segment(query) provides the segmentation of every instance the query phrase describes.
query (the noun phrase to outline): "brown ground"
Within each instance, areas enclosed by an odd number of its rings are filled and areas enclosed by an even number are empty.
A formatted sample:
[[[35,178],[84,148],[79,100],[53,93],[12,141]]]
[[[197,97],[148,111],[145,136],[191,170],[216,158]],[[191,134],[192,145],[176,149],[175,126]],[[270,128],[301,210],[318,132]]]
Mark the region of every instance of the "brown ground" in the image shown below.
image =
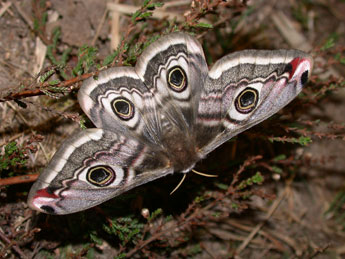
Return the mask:
[[[345,136],[344,132],[345,94],[344,88],[329,93],[315,103],[307,103],[293,115],[288,108],[281,113],[280,120],[266,122],[238,138],[235,142],[227,143],[199,165],[206,170],[220,172],[219,181],[192,175],[174,196],[169,196],[169,192],[179,180],[179,176],[168,177],[148,184],[129,194],[124,202],[120,199],[110,202],[105,208],[69,216],[55,216],[37,215],[26,206],[26,196],[31,184],[16,184],[1,188],[0,223],[0,258],[31,257],[37,258],[56,257],[83,257],[110,258],[125,252],[129,256],[147,257],[246,258],[345,258]],[[247,9],[218,8],[219,20],[210,14],[206,17],[216,27],[199,34],[207,54],[214,60],[234,50],[250,48],[296,48],[315,53],[319,46],[323,45],[332,33],[338,34],[337,46],[342,46],[344,58],[345,34],[345,2],[337,0],[291,1],[262,0],[258,1],[246,1],[252,10],[242,19],[238,19]],[[38,148],[26,153],[28,164],[0,171],[0,178],[5,178],[39,172],[66,137],[80,126],[70,118],[77,112],[81,113],[73,93],[56,101],[46,96],[39,96],[22,99],[28,104],[27,108],[21,108],[15,101],[0,102],[0,147],[3,155],[5,145],[12,141],[22,145]],[[32,20],[32,0],[19,1],[0,1],[0,98],[19,91],[21,84],[28,85],[41,69],[52,65],[45,57],[45,42],[39,44]],[[60,26],[62,33],[58,53],[71,46],[73,53],[84,44],[97,46],[99,52],[97,58],[102,60],[111,53],[111,44],[117,45],[128,26],[129,19],[121,13],[118,19],[111,19],[104,0],[51,0],[46,2],[48,9],[48,39],[53,27]],[[263,167],[259,168],[265,178],[265,183],[252,189],[258,191],[251,198],[238,212],[231,208],[233,198],[226,197],[210,211],[205,204],[188,215],[188,207],[196,197],[210,190],[215,191],[214,182],[229,184],[232,176],[248,156],[263,155],[263,164],[281,153],[299,163],[294,166],[279,165],[283,168],[282,174],[274,174]],[[163,215],[146,226],[153,240],[141,248],[130,242],[121,248],[115,234],[101,233],[102,227],[118,217],[130,216],[140,222],[144,220],[141,214],[143,208],[149,208],[151,212],[159,208],[163,208]],[[303,122],[320,120],[319,124],[313,123],[310,131],[326,133],[319,138],[315,133],[309,146],[273,144],[255,137],[258,131],[261,136],[279,135],[280,131],[271,128],[271,123],[275,128],[285,117]],[[345,73],[345,66],[337,64],[324,66],[332,55],[317,56],[313,82],[308,84],[311,89],[320,79],[327,81],[330,73],[340,82]],[[162,31],[166,28],[163,22],[150,21],[144,33]],[[342,193],[344,201],[340,201],[337,209],[329,211],[330,206]],[[188,3],[182,7],[179,5],[172,10],[182,14],[190,9]],[[219,43],[219,34],[230,38],[232,42]],[[119,1],[129,5],[139,5],[141,1]],[[101,240],[97,243],[89,238],[91,232]],[[163,225],[163,218],[172,215],[174,219]],[[240,21],[232,35],[230,31],[235,21]],[[68,65],[74,66],[77,58],[73,55]],[[222,215],[219,219],[209,215],[216,212]],[[112,212],[106,209],[111,206],[117,210]],[[44,140],[38,144],[40,137]]]

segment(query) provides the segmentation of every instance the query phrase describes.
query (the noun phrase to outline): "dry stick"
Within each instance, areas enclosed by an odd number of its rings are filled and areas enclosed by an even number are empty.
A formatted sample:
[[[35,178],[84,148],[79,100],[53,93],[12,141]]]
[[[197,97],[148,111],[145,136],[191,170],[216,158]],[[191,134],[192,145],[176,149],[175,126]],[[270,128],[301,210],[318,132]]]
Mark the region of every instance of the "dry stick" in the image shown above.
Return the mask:
[[[5,2],[0,10],[0,17],[5,13],[12,4],[11,2],[7,2],[6,4]]]
[[[286,248],[284,248],[282,243],[275,239],[280,237],[275,236],[275,233],[273,233],[266,231],[261,230],[257,233],[259,234],[271,241],[275,245],[274,248],[279,251],[284,252],[286,251]],[[235,220],[229,220],[225,222],[235,229],[237,229],[248,232],[252,231],[252,227],[247,225],[244,225],[239,222],[238,222]],[[246,239],[244,238],[240,241],[244,241]],[[250,241],[253,242],[254,239]]]
[[[35,133],[31,128],[31,125],[29,123],[25,118],[21,112],[17,110],[15,106],[10,102],[6,103],[14,110],[26,125],[26,126],[31,129],[30,130],[32,134],[36,134]],[[38,144],[42,150],[45,158],[47,162],[48,160],[49,162],[49,158],[41,142],[38,142]]]
[[[33,77],[39,73],[42,69],[46,55],[47,51],[47,47],[41,39],[37,35],[36,39],[35,56],[36,61],[33,67],[32,75]]]
[[[263,221],[258,224],[252,231],[246,239],[246,241],[245,239],[237,250],[236,249],[237,254],[240,254],[254,237],[259,231],[267,221],[273,214],[280,204],[281,202],[285,197],[287,193],[289,186],[287,186],[277,199],[274,202],[270,208],[266,216]]]
[[[176,12],[168,11],[170,12],[164,11],[160,11],[158,7],[156,9],[149,18],[161,19],[166,18],[170,20],[176,19],[176,21],[183,22],[184,20],[184,16]],[[107,7],[109,10],[124,14],[131,14],[136,12],[140,7],[138,6],[134,6],[122,4],[114,3],[107,3]]]
[[[116,12],[118,11],[113,10],[112,12],[111,10],[111,33],[110,37],[111,39],[111,43],[110,45],[111,51],[115,51],[120,43],[121,38],[120,33],[120,13]],[[114,3],[118,3],[120,1],[118,0],[114,0]]]
[[[33,90],[25,90],[17,93],[13,93],[6,96],[1,99],[0,98],[0,102],[4,102],[6,101],[22,99],[28,97],[36,96],[45,94],[39,89],[35,89]],[[62,82],[56,85],[55,87],[67,87],[84,80],[92,76],[94,76],[98,75],[100,71],[95,71],[95,72],[84,74],[68,80]],[[39,85],[42,87],[49,86],[49,82],[45,82]]]
[[[27,129],[22,132],[10,137],[9,139],[5,140],[4,140],[0,143],[0,147],[1,147],[8,144],[10,142],[11,142],[20,137],[24,135],[23,134],[28,132],[29,131],[31,130]]]
[[[195,9],[194,12],[192,12],[185,16],[185,23],[180,24],[179,29],[179,30],[183,30],[186,24],[191,25],[198,23],[195,21],[199,21],[203,23],[210,23],[207,19],[203,18],[201,18],[205,13]],[[222,3],[225,3],[221,0],[219,0],[211,2],[205,6],[204,7],[206,11],[212,10],[218,6]]]
[[[102,17],[100,22],[98,26],[97,27],[96,32],[93,39],[92,40],[91,45],[94,46],[96,42],[102,28],[105,22],[105,20],[107,16],[108,11],[106,8],[105,10]]]
[[[15,1],[14,4],[14,5],[16,8],[18,12],[25,22],[27,23],[31,30],[33,30],[34,29],[33,22],[26,12],[23,10],[20,4],[20,3]]]
[[[1,228],[0,231],[0,238],[11,247],[19,254],[21,258],[27,258],[27,257],[23,252],[15,243],[15,242],[12,241],[8,238],[7,237],[3,232]]]
[[[312,46],[308,41],[303,34],[296,30],[293,24],[293,23],[283,12],[279,11],[280,12],[275,12],[271,14],[271,18],[273,23],[281,34],[289,44],[290,45],[294,48],[300,49],[304,51],[309,52],[312,50]],[[340,74],[335,68],[331,66],[332,67],[328,67],[327,72],[323,73],[319,78],[324,79],[332,75],[339,78]],[[322,58],[319,59],[323,62],[326,63],[326,61]]]
[[[228,241],[229,240],[241,241],[245,240],[245,237],[235,234],[231,233],[231,232],[218,229],[214,228],[216,229],[209,229],[205,231],[207,231],[211,234],[215,236],[220,239]],[[263,240],[260,240],[254,239],[250,242],[253,244],[264,246],[265,244]]]
[[[204,250],[210,257],[210,258],[215,259],[219,258],[215,256],[210,250],[211,249],[209,249],[205,246],[203,242],[200,242],[200,248]]]
[[[169,8],[176,8],[182,6],[191,4],[192,1],[190,0],[176,0],[178,1],[174,1],[165,3],[164,4],[161,8],[163,9],[161,10],[165,10]]]
[[[301,255],[301,251],[302,251],[300,247],[296,241],[290,237],[283,234],[275,231],[275,232],[267,230],[266,231],[260,230],[258,233],[267,238],[270,239],[269,237],[270,235],[284,242],[293,249],[294,249],[297,256],[300,255]],[[252,227],[241,224],[235,220],[228,220],[227,223],[237,229],[244,230],[242,231],[250,232],[252,229]],[[285,251],[286,249],[282,250],[280,251]]]
[[[25,175],[12,177],[1,179],[0,180],[0,187],[2,186],[18,184],[25,183],[34,182],[38,178],[39,174],[28,174],[30,175]]]

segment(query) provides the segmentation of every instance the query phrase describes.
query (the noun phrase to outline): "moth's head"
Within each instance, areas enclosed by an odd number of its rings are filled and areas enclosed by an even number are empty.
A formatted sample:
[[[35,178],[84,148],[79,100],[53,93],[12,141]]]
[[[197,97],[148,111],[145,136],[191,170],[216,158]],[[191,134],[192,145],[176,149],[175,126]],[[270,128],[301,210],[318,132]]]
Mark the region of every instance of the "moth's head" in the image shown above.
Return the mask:
[[[280,57],[275,58],[271,57],[271,63],[267,64],[260,64],[259,60],[254,69],[266,71],[262,76],[250,79],[244,79],[242,84],[241,81],[237,88],[231,93],[233,97],[231,107],[228,111],[228,118],[230,122],[239,125],[252,126],[269,117],[281,109],[296,97],[301,91],[306,84],[311,74],[313,63],[312,58],[304,52],[292,50],[294,51],[287,51],[287,55],[283,59]],[[282,60],[286,62],[279,62]]]

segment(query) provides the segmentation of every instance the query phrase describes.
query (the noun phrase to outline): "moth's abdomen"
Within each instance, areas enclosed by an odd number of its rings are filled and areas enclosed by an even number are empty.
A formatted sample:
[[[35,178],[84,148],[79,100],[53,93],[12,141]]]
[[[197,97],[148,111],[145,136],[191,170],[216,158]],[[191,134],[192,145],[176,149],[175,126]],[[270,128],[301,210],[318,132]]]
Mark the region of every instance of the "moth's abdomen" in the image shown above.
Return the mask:
[[[191,136],[189,132],[184,132],[179,129],[173,126],[169,131],[165,131],[162,137],[161,142],[164,148],[164,152],[169,159],[175,172],[187,172],[191,170],[194,166],[201,158],[197,151],[193,136]]]

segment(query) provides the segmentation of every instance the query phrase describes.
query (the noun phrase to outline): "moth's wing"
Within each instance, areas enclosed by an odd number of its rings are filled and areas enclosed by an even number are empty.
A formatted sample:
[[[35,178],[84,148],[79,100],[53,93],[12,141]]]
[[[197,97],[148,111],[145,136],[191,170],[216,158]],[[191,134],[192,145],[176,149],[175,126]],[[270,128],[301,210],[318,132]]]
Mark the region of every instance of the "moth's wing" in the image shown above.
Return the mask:
[[[32,187],[28,199],[28,203],[31,208],[39,211],[51,214],[67,214],[83,210],[97,205],[137,186],[161,177],[173,172],[167,157],[161,152],[141,143],[134,139],[120,134],[100,129],[88,129],[74,135],[63,144]]]
[[[98,77],[89,79],[84,82],[78,94],[78,100],[83,110],[98,128],[119,132],[167,148],[171,144],[163,142],[167,132],[175,136],[188,136],[186,140],[194,138],[195,123],[200,93],[208,71],[202,48],[197,40],[187,34],[181,33],[175,33],[162,37],[147,47],[138,59],[135,68],[125,67],[112,68],[101,72]],[[133,111],[125,118],[120,118],[116,112],[116,105],[121,109]]]
[[[201,95],[198,112],[197,126],[199,130],[197,136],[197,145],[204,156],[220,145],[234,136],[266,119],[278,111],[298,95],[307,81],[312,69],[313,62],[311,56],[301,51],[295,50],[245,50],[228,55],[216,62],[210,71],[203,91]]]
[[[162,37],[146,48],[138,60],[135,69],[137,73],[147,87],[152,92],[157,104],[157,111],[156,115],[157,121],[157,130],[162,133],[169,131],[169,127],[173,127],[180,130],[183,135],[193,135],[197,113],[197,109],[202,88],[208,72],[208,68],[201,45],[196,39],[184,33],[173,33]]]
[[[83,110],[91,120],[97,127],[102,129],[120,133],[140,139],[145,142],[154,143],[159,143],[159,137],[157,137],[156,122],[155,117],[157,106],[152,94],[139,77],[133,67],[114,67],[100,72],[98,76],[85,80],[78,93],[78,100]]]

